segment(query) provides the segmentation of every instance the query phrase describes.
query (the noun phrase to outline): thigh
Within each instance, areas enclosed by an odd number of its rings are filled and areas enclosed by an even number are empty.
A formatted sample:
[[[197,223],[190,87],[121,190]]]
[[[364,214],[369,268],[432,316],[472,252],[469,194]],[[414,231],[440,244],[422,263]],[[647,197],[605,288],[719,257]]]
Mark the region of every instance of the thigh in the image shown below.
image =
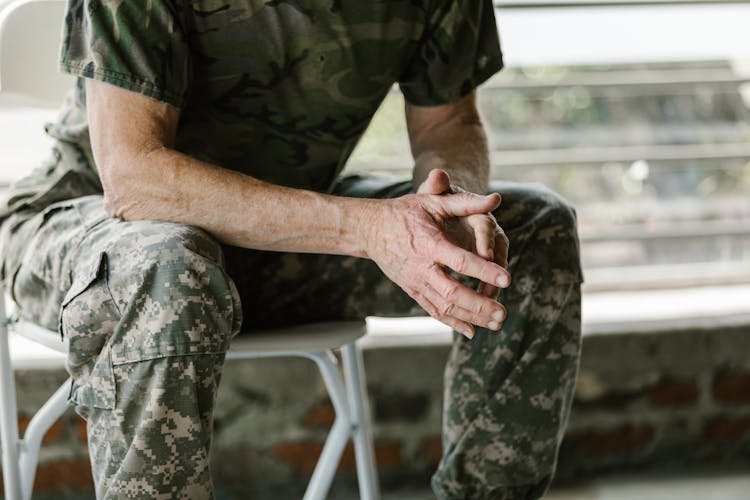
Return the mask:
[[[412,299],[383,274],[374,262],[353,257],[313,254],[262,252],[227,247],[225,251],[228,273],[239,289],[243,311],[243,331],[311,322],[364,318],[369,315],[396,316],[425,314]]]
[[[3,240],[2,245],[4,278],[9,292],[17,306],[17,312],[22,317],[33,321],[49,329],[57,329],[59,309],[65,295],[72,285],[75,265],[71,258],[78,250],[87,230],[87,225],[76,207],[85,199],[72,199],[53,203],[37,213],[18,212],[11,215],[4,223],[2,229]]]
[[[192,226],[156,221],[124,221],[110,217],[104,212],[102,195],[92,195],[54,203],[35,215],[24,217],[15,213],[2,226],[6,283],[21,316],[51,329],[58,329],[62,307],[88,288],[99,278],[106,283],[105,290],[115,309],[122,312],[143,290],[156,290],[155,284],[165,284],[163,297],[149,296],[152,309],[161,298],[167,304],[189,295],[189,288],[203,288],[206,284],[187,274],[168,278],[165,274],[176,270],[188,260],[196,261],[193,267],[224,275],[215,277],[215,281],[224,281],[221,288],[234,289],[223,269],[223,256],[220,245],[208,233]]]
[[[102,196],[88,196],[54,204],[25,222],[14,234],[31,235],[10,281],[19,316],[63,334],[70,344],[66,366],[74,381],[71,399],[77,406],[110,409],[114,406],[115,377],[119,367],[142,361],[191,354],[224,354],[231,338],[239,329],[241,311],[235,287],[225,272],[221,247],[208,233],[192,226],[158,221],[124,221],[109,217],[104,210]]]

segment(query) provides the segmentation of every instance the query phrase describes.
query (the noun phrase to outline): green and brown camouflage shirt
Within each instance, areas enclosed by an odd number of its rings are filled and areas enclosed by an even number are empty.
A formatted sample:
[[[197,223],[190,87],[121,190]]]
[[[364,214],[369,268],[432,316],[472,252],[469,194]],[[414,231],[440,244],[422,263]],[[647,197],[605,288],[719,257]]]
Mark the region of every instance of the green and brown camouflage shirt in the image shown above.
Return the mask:
[[[100,80],[159,100],[181,109],[175,148],[189,155],[280,185],[328,191],[383,98],[396,82],[409,102],[422,106],[445,104],[466,94],[503,67],[491,0],[69,0],[63,33],[61,70],[78,76]],[[52,127],[52,134],[70,135],[69,127],[80,132],[85,126],[85,98],[81,79],[60,124]]]

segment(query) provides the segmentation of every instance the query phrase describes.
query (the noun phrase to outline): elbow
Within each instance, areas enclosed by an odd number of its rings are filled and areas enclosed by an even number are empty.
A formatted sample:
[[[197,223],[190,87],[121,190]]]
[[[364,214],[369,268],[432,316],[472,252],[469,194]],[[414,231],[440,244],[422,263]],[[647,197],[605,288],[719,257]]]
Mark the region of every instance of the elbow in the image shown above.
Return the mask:
[[[138,204],[136,197],[138,191],[134,185],[134,181],[137,177],[137,173],[133,172],[128,172],[122,165],[131,163],[127,161],[120,161],[114,162],[110,160],[97,165],[103,189],[103,207],[108,216],[124,220],[128,220],[132,219],[132,208]]]
[[[103,199],[103,206],[106,214],[110,217],[119,219],[126,220],[125,210],[123,204],[119,201],[120,199],[109,190],[105,189]]]
[[[161,147],[142,151],[125,151],[115,155],[108,155],[97,166],[103,189],[104,210],[109,216],[123,220],[136,220],[152,218],[154,214],[156,200],[166,201],[164,190],[159,188],[164,186],[165,180],[163,173],[164,169],[155,167],[160,163],[159,155],[166,148]]]

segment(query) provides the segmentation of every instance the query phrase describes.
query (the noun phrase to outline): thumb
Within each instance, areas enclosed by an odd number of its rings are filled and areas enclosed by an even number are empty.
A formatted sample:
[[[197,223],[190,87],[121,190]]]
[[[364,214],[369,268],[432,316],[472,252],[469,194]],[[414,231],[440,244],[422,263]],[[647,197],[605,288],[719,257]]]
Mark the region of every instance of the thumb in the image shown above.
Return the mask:
[[[458,217],[479,214],[484,214],[489,213],[496,209],[501,203],[501,196],[497,193],[493,193],[483,196],[472,193],[465,192],[441,197],[440,200],[445,217]]]
[[[441,169],[434,169],[429,172],[427,179],[418,187],[417,194],[425,194],[440,195],[451,191],[451,180],[448,173]]]

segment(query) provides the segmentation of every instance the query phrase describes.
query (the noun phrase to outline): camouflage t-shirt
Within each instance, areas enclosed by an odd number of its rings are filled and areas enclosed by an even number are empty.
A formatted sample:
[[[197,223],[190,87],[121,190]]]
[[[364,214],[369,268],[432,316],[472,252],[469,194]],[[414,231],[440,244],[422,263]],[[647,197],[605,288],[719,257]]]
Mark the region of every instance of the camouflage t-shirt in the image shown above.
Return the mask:
[[[78,76],[97,79],[159,100],[181,109],[175,148],[187,154],[277,184],[323,191],[329,190],[383,98],[396,81],[409,102],[422,106],[445,104],[465,95],[503,66],[491,0],[70,0],[63,33],[61,70]],[[67,117],[84,117],[85,97],[79,80],[76,109],[68,110]]]

